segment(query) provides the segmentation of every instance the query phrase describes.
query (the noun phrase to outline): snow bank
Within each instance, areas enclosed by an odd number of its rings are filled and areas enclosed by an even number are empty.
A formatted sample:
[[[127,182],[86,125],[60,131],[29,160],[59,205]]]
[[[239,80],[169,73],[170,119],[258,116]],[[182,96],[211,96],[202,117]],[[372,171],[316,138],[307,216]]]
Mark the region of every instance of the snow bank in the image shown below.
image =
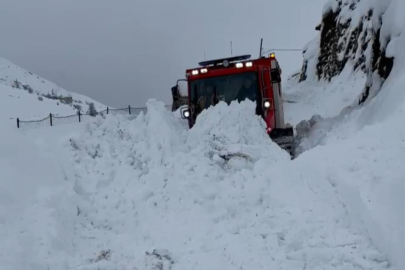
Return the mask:
[[[405,232],[404,228],[405,216],[401,207],[405,202],[401,194],[405,193],[405,185],[404,172],[401,163],[405,158],[404,138],[405,130],[402,124],[405,116],[405,95],[403,90],[405,86],[405,54],[403,50],[405,43],[405,37],[403,33],[405,25],[401,12],[404,7],[404,1],[359,1],[357,8],[364,10],[374,8],[375,14],[382,14],[382,24],[377,20],[372,22],[375,28],[380,30],[379,40],[382,51],[386,51],[386,56],[394,58],[392,70],[386,80],[382,80],[377,70],[369,73],[373,76],[369,77],[366,85],[370,85],[370,78],[374,80],[367,102],[362,106],[358,107],[357,102],[351,106],[341,106],[342,111],[333,115],[329,115],[324,111],[335,104],[329,101],[322,105],[322,95],[317,95],[311,111],[325,117],[313,126],[307,138],[303,140],[300,147],[306,151],[299,158],[300,162],[310,161],[321,166],[328,166],[335,167],[335,173],[330,177],[337,187],[342,201],[346,204],[351,215],[364,224],[368,234],[379,249],[387,255],[391,262],[400,269],[405,265],[403,254],[405,254]],[[342,73],[330,83],[323,84],[328,91],[333,91],[335,82],[342,81],[342,89],[356,89],[342,79],[346,76]],[[302,93],[296,100],[302,99],[305,105],[305,91],[311,93],[313,89],[304,84],[299,87],[294,86],[288,91],[295,96],[302,89]],[[302,105],[300,101],[296,104],[289,104],[290,114],[299,121],[295,115],[302,115]],[[359,78],[359,73],[352,76]]]
[[[388,269],[387,261],[372,245],[361,224],[352,220],[335,189],[330,166],[321,169],[309,161],[290,161],[289,155],[268,139],[263,121],[254,114],[254,102],[220,104],[202,113],[190,132],[184,122],[165,110],[163,102],[149,101],[147,113],[131,121],[126,118],[109,116],[105,119],[99,117],[63,143],[64,152],[70,156],[69,163],[64,164],[66,180],[73,186],[65,187],[67,195],[74,191],[75,197],[67,196],[57,209],[68,209],[66,216],[57,216],[59,225],[54,225],[65,233],[61,240],[69,239],[71,244],[60,250],[50,250],[47,257],[38,256],[38,267],[81,269],[284,269],[353,269],[357,268]],[[53,140],[45,136],[50,149],[60,150],[60,139]],[[52,243],[43,243],[46,248],[53,247]]]
[[[71,192],[66,189],[64,181],[65,177],[60,165],[54,158],[55,153],[47,153],[37,147],[25,136],[7,129],[2,129],[0,136],[0,234],[1,241],[0,248],[0,259],[1,269],[44,269],[43,261],[57,261],[57,265],[62,267],[60,258],[66,257],[65,253],[71,246],[68,235],[74,232],[70,229],[66,229],[71,222],[69,212],[72,206],[70,199]]]
[[[221,102],[216,106],[208,110],[204,110],[199,116],[195,125],[191,130],[187,139],[188,145],[201,153],[208,151],[208,156],[225,157],[237,156],[240,155],[251,160],[257,161],[261,158],[276,157],[276,161],[281,159],[288,160],[288,154],[270,140],[265,130],[266,125],[262,118],[254,114],[256,106],[254,102],[247,100],[242,102],[242,106],[237,102],[233,102],[228,106],[225,102]]]
[[[228,105],[221,103],[203,112],[191,130],[173,113],[168,113],[163,103],[152,100],[147,103],[148,110],[132,120],[117,116],[97,117],[91,122],[78,125],[68,131],[65,127],[56,127],[47,133],[37,131],[30,133],[30,138],[42,149],[43,155],[57,153],[52,162],[59,161],[60,167],[54,165],[54,174],[37,165],[50,180],[64,178],[63,183],[57,182],[42,190],[43,182],[35,182],[41,192],[26,201],[34,203],[16,216],[13,222],[1,223],[7,235],[0,248],[7,251],[1,260],[6,269],[163,269],[305,269],[390,269],[388,261],[374,246],[361,219],[353,218],[352,209],[344,199],[355,199],[350,185],[339,178],[350,174],[350,167],[338,169],[330,157],[314,153],[313,157],[291,161],[288,154],[268,139],[263,121],[255,115],[255,103],[248,101]],[[27,181],[28,176],[15,173],[11,175]],[[42,160],[32,149],[38,163]]]
[[[375,235],[381,246],[398,265],[405,265],[404,255],[405,230],[403,224],[405,224],[405,216],[401,205],[405,204],[402,194],[405,193],[405,183],[404,172],[402,168],[401,161],[405,159],[405,151],[404,140],[405,130],[402,124],[405,116],[405,95],[403,90],[405,86],[405,55],[402,49],[405,45],[405,38],[403,34],[390,41],[398,45],[391,49],[395,57],[394,67],[389,77],[378,95],[363,109],[356,113],[352,120],[347,121],[349,125],[355,124],[365,129],[355,135],[357,139],[366,143],[366,149],[369,149],[368,153],[362,153],[370,162],[364,165],[369,176],[368,180],[364,175],[356,185],[362,185],[360,193],[364,199],[369,214],[375,222],[371,223],[379,228],[380,233]],[[386,16],[390,16],[390,20],[399,22],[395,16],[397,8],[404,4],[400,1],[395,1],[387,11]],[[405,24],[402,22],[391,29],[405,29]],[[371,204],[366,204],[368,199]],[[329,140],[333,140],[333,134]],[[364,190],[364,186],[369,187]],[[345,128],[344,124],[341,128]]]
[[[325,132],[322,127],[323,123],[319,123],[320,127],[311,134],[310,140],[319,140],[319,133],[324,133],[321,140],[323,146],[303,153],[299,159],[308,160],[319,166],[330,166],[335,168],[331,177],[337,186],[341,186],[341,200],[348,206],[348,210],[364,224],[371,238],[380,250],[384,252],[396,266],[405,265],[403,257],[404,251],[405,231],[403,225],[405,221],[405,215],[401,205],[405,205],[405,200],[402,195],[405,191],[405,172],[401,164],[405,158],[405,130],[402,125],[397,125],[404,117],[405,113],[398,113],[381,123],[377,123],[364,127],[364,123],[359,121],[366,110],[355,112],[336,122],[331,123],[330,132]]]

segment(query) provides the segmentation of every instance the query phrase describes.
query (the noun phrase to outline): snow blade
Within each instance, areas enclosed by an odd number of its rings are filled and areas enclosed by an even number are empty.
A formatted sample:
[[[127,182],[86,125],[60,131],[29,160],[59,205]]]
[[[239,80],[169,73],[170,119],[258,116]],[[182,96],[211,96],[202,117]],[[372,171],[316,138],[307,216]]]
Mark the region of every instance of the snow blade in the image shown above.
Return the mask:
[[[292,159],[294,158],[294,131],[292,127],[288,127],[290,128],[278,129],[274,129],[270,134],[270,138],[276,143],[283,149],[289,153]]]

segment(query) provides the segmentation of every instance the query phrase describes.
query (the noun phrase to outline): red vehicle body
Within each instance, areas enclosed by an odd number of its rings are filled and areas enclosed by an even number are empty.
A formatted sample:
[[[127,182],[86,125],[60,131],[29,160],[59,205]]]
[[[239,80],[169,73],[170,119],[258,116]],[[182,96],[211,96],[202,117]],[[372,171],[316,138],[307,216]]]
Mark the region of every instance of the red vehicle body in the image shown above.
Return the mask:
[[[256,102],[256,113],[262,116],[267,126],[267,131],[271,138],[283,148],[287,150],[291,153],[293,141],[293,131],[292,127],[286,128],[284,121],[284,115],[281,82],[281,70],[274,54],[271,54],[267,57],[262,57],[254,60],[250,60],[250,55],[239,56],[202,62],[200,63],[200,67],[186,70],[186,77],[188,92],[188,97],[180,97],[178,89],[172,88],[174,101],[183,98],[183,105],[185,102],[188,106],[182,109],[183,118],[188,118],[190,129],[194,125],[199,113],[203,110],[221,101],[229,103],[237,99],[242,100],[248,98]],[[200,102],[202,98],[205,102]],[[207,97],[209,97],[207,106]]]

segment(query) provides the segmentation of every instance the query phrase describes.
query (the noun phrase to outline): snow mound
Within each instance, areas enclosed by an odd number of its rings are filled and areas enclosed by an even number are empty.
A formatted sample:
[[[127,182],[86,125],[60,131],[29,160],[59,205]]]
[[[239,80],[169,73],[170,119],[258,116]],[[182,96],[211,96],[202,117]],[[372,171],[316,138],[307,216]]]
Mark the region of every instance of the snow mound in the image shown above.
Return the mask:
[[[240,208],[256,206],[261,197],[254,195],[267,185],[267,181],[258,181],[262,184],[249,185],[249,178],[253,175],[251,170],[259,170],[271,159],[289,160],[289,156],[271,142],[265,132],[263,124],[254,114],[254,104],[250,102],[229,105],[221,104],[204,112],[195,127],[189,133],[181,121],[165,110],[163,103],[149,100],[147,114],[141,114],[133,121],[120,117],[98,118],[94,123],[87,123],[85,132],[70,140],[68,147],[73,156],[75,190],[81,195],[80,214],[77,221],[81,232],[86,235],[87,241],[77,240],[77,265],[87,262],[93,269],[100,266],[125,265],[137,266],[158,263],[162,256],[152,255],[155,249],[174,251],[174,255],[166,258],[168,264],[174,263],[188,267],[206,268],[203,263],[214,257],[211,268],[218,269],[227,264],[222,260],[217,248],[211,247],[211,243],[220,235],[224,234],[223,242],[218,246],[224,246],[233,233],[239,229],[232,224]],[[103,260],[94,264],[94,255],[106,250],[111,250],[111,261]],[[218,128],[218,123],[230,121],[223,128]],[[247,242],[252,231],[244,236]],[[242,128],[243,123],[249,123],[246,127]],[[132,233],[135,227],[138,233]],[[231,176],[238,171],[239,175]],[[87,164],[85,170],[82,164]]]
[[[262,120],[254,114],[254,102],[220,104],[204,112],[190,131],[175,115],[166,111],[163,103],[151,100],[146,114],[142,113],[132,121],[124,117],[107,116],[104,120],[100,115],[91,123],[86,123],[81,131],[66,141],[61,150],[68,154],[65,165],[66,179],[73,187],[65,192],[75,192],[75,200],[66,200],[57,209],[70,209],[63,218],[59,218],[58,229],[53,238],[73,243],[64,249],[53,249],[51,243],[45,243],[43,249],[46,253],[39,253],[36,259],[37,267],[88,269],[232,269],[304,269],[340,269],[357,268],[389,269],[387,261],[363,234],[362,226],[351,219],[334,188],[332,176],[327,169],[320,169],[309,162],[290,162],[289,155],[268,139]]]
[[[204,110],[199,116],[196,123],[190,131],[187,140],[188,145],[198,151],[217,158],[221,157],[225,159],[229,159],[233,157],[243,158],[254,161],[264,158],[274,159],[272,161],[289,160],[289,155],[277,145],[271,141],[266,131],[266,125],[262,118],[255,114],[256,103],[248,100],[239,103],[234,101],[228,106],[225,102],[221,102],[214,107]]]
[[[55,157],[55,153],[45,151],[34,144],[31,140],[15,131],[3,128],[0,134],[0,238],[0,269],[44,269],[44,260],[49,265],[58,266],[57,269],[64,269],[60,259],[66,257],[69,250],[72,245],[70,237],[73,233],[73,227],[68,227],[72,224],[75,211],[74,194],[70,184],[65,182],[65,176],[61,165]]]
[[[249,101],[227,105],[222,103],[205,111],[191,130],[173,113],[167,111],[161,101],[149,100],[148,111],[131,120],[122,116],[97,116],[93,121],[76,126],[77,132],[70,131],[68,139],[64,127],[55,127],[49,133],[31,133],[29,137],[50,152],[58,153],[57,159],[62,168],[64,182],[32,195],[33,206],[14,214],[13,222],[2,223],[4,230],[9,236],[0,244],[0,249],[8,250],[1,259],[8,268],[51,269],[163,269],[306,269],[391,269],[387,259],[375,248],[362,224],[351,216],[350,209],[344,201],[347,190],[331,168],[334,164],[325,163],[325,159],[315,162],[311,159],[291,161],[288,155],[268,138],[263,121],[255,115],[255,104]]]

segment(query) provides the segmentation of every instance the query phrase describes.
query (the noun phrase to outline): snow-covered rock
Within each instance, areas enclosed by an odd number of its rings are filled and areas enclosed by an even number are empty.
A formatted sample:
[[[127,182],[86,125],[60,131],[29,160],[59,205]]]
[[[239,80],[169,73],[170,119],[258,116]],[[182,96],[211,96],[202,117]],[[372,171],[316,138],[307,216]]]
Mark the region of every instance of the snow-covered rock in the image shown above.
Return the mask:
[[[320,32],[318,36],[305,47],[304,54],[304,61],[301,76],[301,81],[310,80],[329,80],[341,74],[348,65],[353,73],[361,72],[367,74],[367,81],[364,86],[361,94],[357,100],[353,100],[354,103],[361,104],[377,95],[384,83],[391,73],[396,56],[393,52],[397,38],[403,30],[401,23],[402,17],[397,11],[404,7],[401,0],[388,0],[384,1],[372,0],[329,0],[325,6],[321,23],[317,28]]]

